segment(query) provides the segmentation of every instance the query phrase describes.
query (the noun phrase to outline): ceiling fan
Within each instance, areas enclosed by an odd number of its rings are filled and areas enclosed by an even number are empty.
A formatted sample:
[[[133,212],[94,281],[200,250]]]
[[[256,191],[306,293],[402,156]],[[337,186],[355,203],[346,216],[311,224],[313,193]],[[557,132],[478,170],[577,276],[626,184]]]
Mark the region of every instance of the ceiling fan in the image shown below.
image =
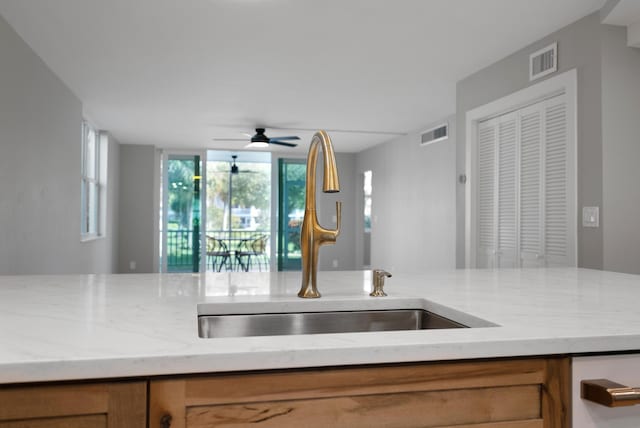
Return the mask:
[[[233,163],[230,170],[231,174],[237,174],[241,171],[239,171],[239,167],[236,164],[237,155],[232,155]]]
[[[235,175],[239,173],[256,173],[256,171],[244,170],[240,170],[236,163],[237,155],[232,155],[232,162],[231,169],[228,171],[232,174]]]
[[[265,128],[255,128],[256,133],[255,135],[245,134],[248,138],[250,142],[249,147],[254,148],[265,148],[272,144],[276,145],[280,145],[288,147],[296,147],[297,143],[286,142],[293,140],[299,140],[299,136],[285,136],[270,138],[265,135]],[[228,138],[214,138],[215,141],[247,141],[247,138],[238,139]]]

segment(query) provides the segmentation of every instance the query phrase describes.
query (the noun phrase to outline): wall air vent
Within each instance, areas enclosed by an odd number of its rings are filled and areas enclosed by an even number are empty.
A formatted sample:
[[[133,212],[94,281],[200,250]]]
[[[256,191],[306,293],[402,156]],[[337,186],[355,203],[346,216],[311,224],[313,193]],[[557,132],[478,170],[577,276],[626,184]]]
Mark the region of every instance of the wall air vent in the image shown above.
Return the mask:
[[[420,145],[422,146],[430,144],[439,141],[444,140],[448,138],[448,122],[425,131],[421,135],[421,140]]]
[[[557,71],[557,43],[554,43],[530,55],[529,66],[529,77],[530,81],[534,80],[554,72]]]

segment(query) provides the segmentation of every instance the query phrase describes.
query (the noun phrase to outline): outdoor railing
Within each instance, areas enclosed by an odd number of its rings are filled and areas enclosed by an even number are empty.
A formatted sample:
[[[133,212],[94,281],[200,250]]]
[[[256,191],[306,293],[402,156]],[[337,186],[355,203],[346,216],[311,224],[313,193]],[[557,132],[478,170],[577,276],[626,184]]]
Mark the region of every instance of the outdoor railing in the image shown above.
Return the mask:
[[[167,230],[167,272],[194,272],[194,267],[193,248],[194,250],[193,230],[185,229]],[[230,251],[235,251],[241,243],[260,233],[264,234],[269,232],[262,232],[247,230],[207,230],[206,235],[223,241]],[[200,239],[200,245],[206,245],[206,239]],[[196,263],[196,268],[199,264],[199,257]],[[267,255],[269,251],[267,247]]]

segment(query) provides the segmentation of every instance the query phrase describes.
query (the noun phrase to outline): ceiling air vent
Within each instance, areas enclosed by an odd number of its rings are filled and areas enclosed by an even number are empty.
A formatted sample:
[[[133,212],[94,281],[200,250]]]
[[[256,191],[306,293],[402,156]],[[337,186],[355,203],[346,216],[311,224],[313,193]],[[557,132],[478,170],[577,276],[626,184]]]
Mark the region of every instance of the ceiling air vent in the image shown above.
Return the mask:
[[[443,124],[425,131],[421,135],[421,140],[420,145],[424,146],[438,141],[444,140],[448,138],[448,123]]]
[[[557,71],[557,43],[554,43],[530,55],[529,68],[529,77],[531,81]]]

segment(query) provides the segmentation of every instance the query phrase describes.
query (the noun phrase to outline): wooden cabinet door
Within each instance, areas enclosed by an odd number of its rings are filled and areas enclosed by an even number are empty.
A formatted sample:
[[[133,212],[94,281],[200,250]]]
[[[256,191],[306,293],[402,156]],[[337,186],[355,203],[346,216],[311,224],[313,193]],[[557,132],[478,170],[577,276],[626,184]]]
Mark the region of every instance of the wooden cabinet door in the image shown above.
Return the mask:
[[[150,428],[243,427],[403,427],[552,428],[568,427],[566,407],[569,396],[569,359],[526,359],[476,362],[443,363],[286,371],[187,377],[154,381],[150,385]]]
[[[8,386],[0,387],[0,428],[145,428],[147,408],[146,391],[146,382],[115,382],[112,383],[65,385]]]

